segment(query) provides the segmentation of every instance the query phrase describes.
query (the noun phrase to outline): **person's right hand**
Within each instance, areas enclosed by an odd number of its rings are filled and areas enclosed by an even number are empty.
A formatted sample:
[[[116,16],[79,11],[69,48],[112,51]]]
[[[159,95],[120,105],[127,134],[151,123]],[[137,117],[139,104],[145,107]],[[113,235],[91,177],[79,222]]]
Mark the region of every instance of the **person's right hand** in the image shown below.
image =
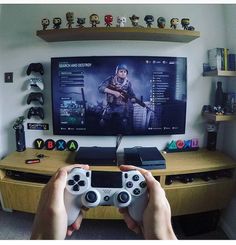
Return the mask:
[[[123,216],[128,228],[137,233],[142,232],[145,239],[151,239],[149,240],[157,239],[166,240],[177,239],[173,230],[171,222],[171,211],[169,203],[165,195],[165,192],[158,181],[154,178],[150,172],[144,169],[129,165],[121,165],[120,168],[123,171],[136,170],[140,171],[143,175],[146,182],[149,195],[149,200],[147,206],[144,211],[143,216],[143,220],[142,224],[139,224],[132,219],[129,214],[127,209],[122,208],[118,210],[123,214]]]

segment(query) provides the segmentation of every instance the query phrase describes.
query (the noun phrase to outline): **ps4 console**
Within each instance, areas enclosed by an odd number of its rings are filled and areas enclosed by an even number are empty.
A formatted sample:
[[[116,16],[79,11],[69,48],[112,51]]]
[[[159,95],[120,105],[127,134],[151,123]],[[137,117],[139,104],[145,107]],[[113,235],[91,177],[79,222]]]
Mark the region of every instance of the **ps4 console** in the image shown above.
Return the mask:
[[[117,165],[116,148],[114,147],[98,147],[94,146],[96,147],[80,147],[77,152],[74,160],[75,160],[76,163],[92,165],[99,166],[106,166],[104,165],[111,166],[115,166]]]
[[[132,148],[124,148],[124,163],[141,167],[145,169],[150,169],[148,170],[155,169],[164,169],[166,168],[166,164],[165,159],[156,147],[134,147]]]

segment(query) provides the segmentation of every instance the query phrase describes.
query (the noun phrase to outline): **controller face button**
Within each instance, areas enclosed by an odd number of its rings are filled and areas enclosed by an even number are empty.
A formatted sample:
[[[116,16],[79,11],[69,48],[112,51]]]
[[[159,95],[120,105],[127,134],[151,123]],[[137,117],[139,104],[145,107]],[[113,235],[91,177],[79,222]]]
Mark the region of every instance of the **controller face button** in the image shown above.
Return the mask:
[[[126,178],[128,178],[128,174],[126,172],[124,176]]]
[[[110,197],[109,196],[105,196],[104,199],[104,201],[109,201]]]
[[[120,203],[127,203],[129,200],[129,196],[126,192],[123,192],[119,193],[117,198]]]
[[[68,179],[68,185],[70,185],[70,186],[75,184],[75,181],[70,179],[69,181]]]
[[[142,188],[145,188],[146,187],[146,183],[147,182],[143,181],[138,185]]]
[[[89,177],[89,172],[86,172],[86,177]]]
[[[78,185],[81,186],[85,186],[85,181],[82,180],[78,182]]]
[[[133,191],[134,196],[135,195],[139,195],[141,191],[140,190],[139,188],[135,188]]]
[[[79,184],[78,186],[77,184],[73,186],[73,191],[79,191]]]
[[[139,180],[139,176],[137,175],[135,175],[132,177],[133,181],[138,181]]]
[[[127,189],[128,188],[132,188],[133,187],[133,183],[130,181],[129,180],[126,184]]]
[[[90,191],[88,192],[87,192],[85,196],[85,200],[90,203],[93,203],[97,201],[97,195],[94,191]]]

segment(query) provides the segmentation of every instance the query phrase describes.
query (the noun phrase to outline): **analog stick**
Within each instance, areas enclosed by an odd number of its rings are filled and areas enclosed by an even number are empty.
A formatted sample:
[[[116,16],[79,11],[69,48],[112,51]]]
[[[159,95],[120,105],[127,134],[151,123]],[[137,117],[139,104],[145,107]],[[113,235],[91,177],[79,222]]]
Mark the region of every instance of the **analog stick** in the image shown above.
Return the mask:
[[[130,199],[128,193],[124,192],[122,192],[118,194],[117,198],[118,202],[123,203],[127,203],[129,200]]]
[[[97,195],[94,191],[90,191],[88,192],[87,192],[85,196],[85,200],[89,203],[95,203],[97,200]]]

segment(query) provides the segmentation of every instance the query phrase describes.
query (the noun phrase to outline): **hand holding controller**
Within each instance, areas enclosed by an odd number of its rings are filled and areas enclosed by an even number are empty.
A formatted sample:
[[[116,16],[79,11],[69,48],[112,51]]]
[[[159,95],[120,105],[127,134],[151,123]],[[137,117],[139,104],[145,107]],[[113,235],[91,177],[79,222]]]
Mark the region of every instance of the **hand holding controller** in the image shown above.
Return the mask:
[[[65,205],[68,216],[68,225],[71,225],[75,221],[79,214],[82,207],[83,206],[90,208],[100,206],[98,205],[109,206],[115,206],[118,208],[128,207],[128,212],[133,219],[138,222],[142,221],[142,216],[148,200],[147,195],[147,190],[145,180],[141,173],[139,171],[135,170],[123,172],[114,172],[94,171],[86,170],[78,168],[74,168],[68,175],[64,198],[65,198]]]

